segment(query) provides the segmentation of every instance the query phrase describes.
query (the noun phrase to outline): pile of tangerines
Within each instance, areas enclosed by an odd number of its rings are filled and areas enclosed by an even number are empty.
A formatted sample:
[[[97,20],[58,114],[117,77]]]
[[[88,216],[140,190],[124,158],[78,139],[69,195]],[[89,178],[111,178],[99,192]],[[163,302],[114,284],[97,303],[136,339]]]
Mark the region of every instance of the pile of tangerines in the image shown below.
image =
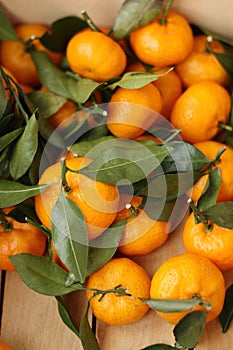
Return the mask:
[[[56,162],[44,168],[37,186],[49,185],[32,197],[37,220],[28,222],[20,222],[11,213],[16,212],[20,201],[12,201],[12,206],[2,207],[0,214],[0,268],[4,270],[17,270],[17,260],[11,257],[23,253],[45,257],[72,276],[72,252],[84,245],[88,246],[106,236],[111,228],[123,227],[118,244],[106,260],[82,278],[74,278],[73,283],[82,284],[94,315],[98,319],[111,325],[121,325],[134,322],[142,318],[150,307],[149,299],[199,300],[204,302],[180,312],[165,312],[157,310],[158,314],[175,325],[187,314],[196,310],[206,310],[205,301],[211,303],[211,310],[207,312],[206,322],[219,316],[223,308],[226,290],[223,273],[233,268],[233,227],[232,220],[221,225],[221,212],[216,209],[213,214],[220,217],[218,221],[205,214],[208,210],[208,193],[211,198],[211,206],[221,203],[226,205],[232,217],[233,185],[232,172],[233,150],[225,135],[230,127],[232,77],[216,56],[225,54],[225,49],[221,42],[204,33],[197,33],[183,15],[167,9],[150,22],[136,29],[126,37],[116,40],[110,28],[85,27],[70,36],[62,52],[52,52],[40,38],[52,28],[39,24],[21,24],[13,29],[20,40],[1,40],[0,57],[2,81],[7,101],[7,109],[13,111],[22,129],[23,125],[17,115],[24,106],[21,102],[35,104],[35,95],[43,98],[53,108],[46,114],[46,124],[62,134],[73,125],[73,115],[77,115],[75,128],[87,123],[89,130],[98,130],[98,119],[93,112],[93,108],[108,105],[102,116],[106,116],[104,135],[92,132],[86,142],[94,146],[108,139],[109,148],[116,139],[133,142],[142,142],[143,147],[161,147],[166,143],[166,139],[156,137],[151,131],[159,122],[158,115],[162,115],[173,128],[179,131],[179,137],[203,155],[210,162],[194,171],[200,175],[184,195],[190,204],[190,214],[185,222],[183,232],[183,244],[186,252],[165,261],[151,279],[143,267],[134,262],[133,256],[149,254],[164,244],[169,236],[169,218],[158,220],[152,217],[144,210],[146,197],[136,192],[129,194],[122,193],[114,181],[106,181],[88,175],[93,169],[94,160],[79,152],[79,139],[75,140],[74,145],[57,157]],[[58,95],[42,76],[41,69],[33,58],[34,51],[44,51],[48,56],[50,65],[44,68],[44,74],[51,64],[55,72],[59,71],[95,86],[83,104],[74,99]],[[58,231],[76,222],[87,233],[70,239],[68,248],[62,244]],[[25,182],[23,176],[16,178],[8,169],[1,174],[0,191],[6,194],[5,184],[18,182],[34,188],[37,184]],[[131,78],[131,87],[116,83],[127,76]],[[68,209],[63,211],[72,222],[67,224],[61,214],[61,207],[68,205]],[[7,132],[1,131],[0,148],[4,150],[1,142],[7,142]],[[150,82],[138,85],[137,81],[150,76]],[[213,184],[213,173],[218,175],[219,182]],[[84,256],[77,257],[88,261],[86,250]],[[37,97],[38,104],[34,107],[40,110],[41,104]],[[156,176],[156,169],[148,177]],[[37,169],[41,159],[37,159]],[[207,201],[203,206],[203,197]]]

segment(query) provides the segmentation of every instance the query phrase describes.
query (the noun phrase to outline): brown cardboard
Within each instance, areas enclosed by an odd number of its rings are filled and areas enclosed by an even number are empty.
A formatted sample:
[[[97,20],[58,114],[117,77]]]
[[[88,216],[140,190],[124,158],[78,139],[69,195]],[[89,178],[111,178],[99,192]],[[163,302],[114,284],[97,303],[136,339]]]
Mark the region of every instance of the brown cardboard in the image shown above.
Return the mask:
[[[41,22],[50,24],[53,21],[57,19],[71,14],[79,16],[82,9],[86,10],[96,23],[100,25],[111,25],[120,6],[125,1],[121,0],[102,0],[98,1],[94,0],[67,0],[63,1],[55,0],[28,0],[1,0],[0,4],[9,10],[16,22]],[[233,40],[233,4],[232,0],[197,0],[193,1],[187,0],[175,0],[172,7],[185,15],[189,21],[194,23],[207,29],[227,37]]]

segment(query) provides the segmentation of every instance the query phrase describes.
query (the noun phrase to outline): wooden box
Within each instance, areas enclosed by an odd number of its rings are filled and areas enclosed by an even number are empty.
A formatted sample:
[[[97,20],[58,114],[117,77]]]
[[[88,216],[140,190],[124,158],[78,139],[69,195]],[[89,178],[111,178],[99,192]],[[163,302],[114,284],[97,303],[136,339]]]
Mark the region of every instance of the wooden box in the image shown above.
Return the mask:
[[[59,315],[55,298],[39,295],[28,288],[21,280],[17,272],[2,272],[1,279],[1,301],[2,305],[1,316],[1,340],[7,343],[15,350],[77,350],[82,349],[79,339],[64,324]],[[54,0],[29,1],[25,0],[1,0],[0,5],[11,17],[15,23],[24,22],[37,22],[50,23],[58,18],[70,15],[80,15],[80,10],[85,9],[95,22],[102,25],[111,25],[111,24],[123,0],[102,0],[98,1],[92,0],[84,1],[68,0],[64,1]],[[137,350],[155,343],[166,343],[174,346],[174,339],[172,331],[173,327],[156,315],[151,309],[141,321],[127,326],[108,326],[98,321],[96,327],[96,333],[102,350]],[[173,3],[174,8],[185,14],[190,21],[222,35],[233,40],[233,2],[229,0],[197,0],[193,2],[185,0],[178,0]],[[151,277],[164,260],[172,256],[184,251],[181,238],[182,224],[171,234],[166,244],[154,252],[145,256],[133,258],[145,268]],[[219,320],[214,320],[207,325],[201,340],[196,349],[201,350],[232,350],[233,338],[232,326],[226,334],[222,333]],[[84,306],[85,301],[78,291],[65,297],[65,301],[75,322],[78,322],[80,313]],[[233,271],[224,273],[227,287],[233,282]]]

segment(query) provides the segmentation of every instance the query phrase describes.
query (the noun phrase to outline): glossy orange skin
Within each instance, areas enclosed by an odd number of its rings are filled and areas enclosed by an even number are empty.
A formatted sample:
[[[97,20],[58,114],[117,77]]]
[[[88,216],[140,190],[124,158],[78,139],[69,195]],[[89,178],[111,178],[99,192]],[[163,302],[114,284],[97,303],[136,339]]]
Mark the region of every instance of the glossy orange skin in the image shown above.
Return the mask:
[[[84,30],[74,35],[70,40],[67,46],[66,54],[71,70],[83,77],[91,79],[99,82],[108,80],[121,75],[126,67],[126,56],[120,45],[111,38],[103,33],[88,30]]]
[[[29,253],[40,256],[44,254],[46,247],[47,239],[45,235],[31,224],[29,223],[23,223],[19,222],[12,218],[6,216],[6,220],[12,225],[12,229],[9,231],[4,231],[4,226],[2,223],[0,226],[0,269],[13,271],[16,269],[9,258],[10,255],[14,255],[24,253]],[[3,208],[2,210],[5,214],[9,213],[13,208]]]
[[[180,63],[186,59],[191,52],[193,47],[193,34],[190,26],[186,19],[180,14],[170,11],[167,16],[165,25],[162,25],[159,18],[131,33],[130,38],[130,44],[137,57],[143,62],[159,68],[163,68]]]
[[[175,69],[185,87],[191,86],[193,84],[200,81],[207,80],[214,81],[219,84],[224,86],[228,84],[230,80],[227,73],[214,55],[214,54],[207,52],[206,41],[208,36],[204,35],[198,35],[194,37],[194,45],[192,53],[188,56],[186,60],[176,66]],[[213,40],[210,44],[212,50],[217,53],[224,53],[223,47],[222,47],[219,42]]]
[[[208,159],[213,160],[219,150],[225,147],[226,149],[220,158],[220,162],[215,165],[216,167],[220,169],[221,177],[221,183],[219,191],[217,198],[217,202],[228,201],[233,201],[233,180],[232,175],[233,153],[233,149],[229,146],[220,142],[215,141],[211,139],[210,141],[195,143],[194,146],[200,150]],[[196,184],[198,187],[202,187],[203,191],[207,179],[202,177]]]
[[[142,135],[157,119],[162,107],[162,98],[158,88],[151,83],[150,83],[140,88],[132,89],[118,88],[116,92],[114,92],[110,100],[110,104],[108,106],[107,125],[111,133],[117,137],[122,138],[134,139]]]
[[[204,225],[202,223],[196,224],[194,218],[194,214],[192,213],[187,220],[184,227],[183,234],[183,243],[185,247],[187,252],[207,257],[210,260],[222,271],[233,269],[233,229],[229,229],[213,224],[212,230],[210,232],[206,232]]]
[[[176,101],[172,109],[170,119],[171,122],[174,127],[181,130],[180,135],[184,141],[191,143],[195,143],[213,139],[219,131],[219,122],[227,123],[230,110],[231,102],[230,96],[227,90],[217,83],[210,81],[202,81],[192,85],[184,91],[180,97]]]
[[[0,52],[0,61],[2,65],[9,69],[19,82],[20,83],[36,88],[40,86],[40,82],[38,76],[36,68],[29,52],[25,51],[25,46],[20,42],[11,40],[1,41]],[[17,36],[24,41],[29,40],[31,36],[40,37],[51,28],[41,24],[20,24],[15,29]],[[46,52],[52,61],[56,65],[60,65],[63,55],[59,53],[55,53],[48,50],[37,40],[33,40],[33,45],[36,50],[42,50]]]
[[[216,318],[220,313],[223,306],[225,295],[225,288],[224,279],[222,273],[210,260],[205,257],[193,254],[185,253],[170,258],[163,263],[155,273],[151,280],[150,298],[173,299],[191,299],[197,297],[202,300],[206,300],[210,302],[212,307],[211,311],[208,312],[206,322],[208,322]],[[188,313],[195,310],[206,310],[201,306],[196,306],[186,311],[182,312],[169,313],[157,312],[160,316],[172,324],[176,324]]]
[[[111,225],[115,218],[118,206],[118,194],[116,186],[99,182],[87,177],[87,176],[69,171],[66,174],[67,183],[71,190],[67,195],[67,197],[77,204],[79,208],[82,212],[87,226],[88,236],[90,240],[100,235],[105,229]],[[60,184],[55,184],[45,190],[42,194],[35,197],[35,209],[38,216],[41,221],[47,228],[51,228],[51,214],[60,192]],[[61,179],[61,163],[56,163],[45,170],[40,179],[39,183],[58,183]],[[74,170],[77,170],[89,164],[92,160],[82,157],[79,157],[66,160],[67,167]]]
[[[168,119],[170,119],[170,114],[173,107],[176,101],[181,95],[183,91],[182,83],[181,80],[174,70],[173,70],[160,77],[155,81],[153,83],[159,90],[162,96],[163,103],[161,111],[160,114]]]
[[[140,206],[142,201],[142,197],[134,196],[130,202],[131,206],[131,210],[136,210],[136,216],[130,217],[131,213],[130,209],[124,208],[118,212],[116,217],[115,222],[129,218],[124,226],[122,237],[119,244],[118,250],[123,254],[127,256],[142,255],[148,254],[150,253],[165,243],[168,237],[168,223],[163,221],[158,221],[151,219],[142,209],[136,208]]]
[[[162,98],[162,106],[160,114],[168,119],[170,118],[170,114],[173,106],[175,102],[182,93],[182,88],[183,88],[181,80],[177,73],[173,70],[165,74],[160,76],[157,80],[153,81],[153,83],[159,90],[161,94]],[[146,72],[145,67],[139,62],[135,62],[128,65],[126,69],[127,72]],[[154,75],[165,72],[166,70],[157,69],[154,66]]]
[[[140,320],[145,314],[149,308],[147,304],[137,298],[149,298],[150,279],[145,270],[139,265],[129,258],[114,258],[90,276],[87,283],[87,288],[96,288],[102,290],[112,289],[120,284],[122,288],[127,290],[132,296],[120,296],[113,293],[108,293],[99,301],[100,294],[90,300],[90,306],[95,316],[100,320],[110,325],[126,325]],[[86,290],[86,295],[87,299],[91,298],[94,292]]]

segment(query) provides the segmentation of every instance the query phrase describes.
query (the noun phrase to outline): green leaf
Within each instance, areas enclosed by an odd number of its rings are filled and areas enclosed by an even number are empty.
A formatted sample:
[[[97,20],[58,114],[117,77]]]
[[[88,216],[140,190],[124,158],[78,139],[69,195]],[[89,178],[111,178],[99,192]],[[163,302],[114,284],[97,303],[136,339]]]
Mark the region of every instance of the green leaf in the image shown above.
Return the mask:
[[[180,141],[167,142],[167,146],[172,149],[168,157],[163,161],[162,166],[165,173],[178,172],[176,173],[183,172],[188,172],[197,171],[205,165],[210,163],[208,158],[204,156],[204,154],[191,144]]]
[[[122,234],[124,227],[124,222],[119,222],[110,226],[107,230],[98,237],[90,242],[88,261],[88,271],[87,275],[91,274],[100,268],[110,260],[114,255],[118,247]]]
[[[76,290],[83,290],[82,286],[79,284],[74,284],[70,286],[66,286],[66,281],[68,277],[68,273],[63,269],[48,259],[42,256],[36,256],[31,254],[25,253],[16,255],[10,256],[10,260],[11,260],[24,283],[31,289],[40,294],[51,296],[57,296],[64,295]]]
[[[190,313],[183,317],[180,321],[174,328],[173,332],[176,340],[182,347],[191,349],[195,348],[199,341],[205,328],[206,318],[207,315],[205,311],[199,311],[201,310],[197,311],[194,311]]]
[[[68,17],[61,18],[52,23],[50,27],[51,27],[51,31],[50,32],[46,32],[40,39],[41,43],[50,50],[56,52],[65,52],[66,48],[68,42],[71,38],[74,35],[79,31],[87,27],[87,23],[80,18],[75,16],[66,16]]]
[[[79,333],[72,320],[67,310],[61,297],[59,296],[56,297],[58,304],[58,308],[59,314],[61,318],[65,325],[79,337]]]
[[[96,88],[102,85],[102,83],[98,83],[93,80],[84,78],[78,77],[76,95],[73,96],[76,97],[76,101],[79,103],[85,103],[93,92],[94,92]]]
[[[25,185],[20,183],[9,180],[0,180],[0,207],[2,208],[19,204],[20,203],[27,199],[35,196],[40,194],[48,187],[52,185],[50,184],[35,185],[31,186]]]
[[[231,284],[226,291],[224,305],[219,317],[222,328],[222,332],[225,333],[226,333],[230,326],[233,319],[233,284]]]
[[[170,149],[164,146],[160,146],[151,140],[143,145],[137,142],[135,142],[130,140],[116,139],[114,140],[110,140],[99,144],[99,147],[94,148],[93,152],[91,151],[88,155],[89,158],[94,159],[87,167],[81,169],[79,172],[98,181],[106,183],[116,184],[123,179],[133,183],[141,180],[150,174],[153,170],[157,168],[163,160],[169,153]],[[106,148],[108,144],[110,148]]]
[[[46,53],[42,51],[38,51],[34,50],[31,53],[32,58],[36,66],[41,84],[47,87],[51,91],[59,95],[72,100],[78,103],[84,103],[88,99],[91,94],[100,84],[93,81],[89,79],[83,79],[75,75],[71,74],[67,74],[58,68],[51,62]]]
[[[115,40],[119,40],[129,35],[133,31],[140,27],[145,25],[149,23],[157,17],[160,13],[162,9],[163,4],[164,0],[126,0],[122,5],[115,19],[115,22],[113,26],[113,32]]]
[[[57,94],[66,98],[73,99],[75,100],[77,85],[77,81],[73,78],[69,76],[54,65],[50,60],[45,52],[41,51],[35,51],[35,50],[31,52],[32,58],[36,66],[41,84],[46,87],[51,91]]]
[[[10,161],[9,160],[11,152],[11,148],[10,147],[6,147],[0,154],[0,181],[4,179],[7,179],[10,174],[9,173],[9,165]],[[0,199],[1,201],[1,197]]]
[[[40,113],[46,118],[47,118],[54,114],[64,105],[67,100],[67,98],[58,95],[52,92],[38,90],[32,92],[28,94],[28,96],[34,105],[35,106],[39,109]]]
[[[47,141],[47,145],[49,144],[54,146],[63,150],[66,149],[66,146],[64,141],[62,137],[56,129],[54,131],[54,127],[39,113],[38,122],[39,132],[42,137]]]
[[[215,169],[209,172],[208,182],[208,186],[206,190],[205,188],[203,193],[198,201],[197,206],[199,210],[203,211],[216,204],[216,202],[219,191],[220,186],[222,181],[221,177],[221,173],[219,168],[215,168]]]
[[[233,78],[233,52],[229,53],[217,53],[213,51],[212,52],[217,59],[226,71],[230,77],[232,80]]]
[[[137,195],[148,196],[155,198],[160,199],[166,198],[166,201],[170,201],[176,198],[185,193],[192,187],[196,180],[198,178],[202,175],[197,172],[187,171],[189,172],[180,172],[169,174],[159,174],[153,177],[149,178],[147,182],[138,183],[136,188],[137,192]]]
[[[162,73],[154,74],[143,72],[128,72],[124,74],[121,78],[121,79],[116,82],[110,84],[107,86],[113,90],[118,86],[124,88],[131,89],[135,89],[140,88],[146,85],[151,82],[155,81],[156,80],[161,76],[165,76],[168,72],[172,70],[172,68],[167,70],[167,71]]]
[[[233,201],[227,201],[223,202],[220,202],[210,207],[203,211],[203,214],[207,220],[221,227],[232,229],[233,227]]]
[[[190,299],[150,299],[140,298],[143,302],[147,303],[151,309],[161,312],[168,313],[182,312],[190,309],[195,306],[200,305],[204,306],[209,310],[210,306],[209,302],[206,302],[202,300]]]
[[[0,152],[4,149],[10,144],[19,136],[21,135],[24,130],[24,128],[18,128],[8,133],[1,137],[0,138]]]
[[[76,281],[84,282],[86,278],[87,265],[88,259],[88,238],[84,218],[82,213],[76,204],[67,198],[62,191],[61,191],[58,199],[53,209],[51,218],[52,222],[52,237],[55,249],[62,261],[67,267],[69,271],[75,275]]]
[[[167,344],[159,343],[160,344],[151,345],[145,348],[141,349],[142,350],[167,350],[176,349],[178,350],[178,348],[168,345]]]
[[[113,136],[104,136],[91,140],[85,141],[81,141],[76,143],[69,147],[68,146],[68,150],[80,156],[84,156],[89,152],[96,146],[101,143],[110,140],[115,139],[115,137]],[[106,144],[106,149],[109,148],[109,144]],[[102,147],[101,150],[103,151]]]
[[[22,41],[16,34],[14,29],[10,21],[2,10],[0,8],[0,24],[1,22],[0,31],[0,40],[11,40]]]
[[[19,179],[23,175],[24,175],[30,166],[37,150],[38,144],[38,123],[34,113],[29,120],[25,128],[23,133],[17,142],[12,152],[10,163],[10,172],[14,180]]]
[[[89,303],[84,314],[83,315],[80,323],[79,332],[80,337],[82,344],[84,350],[100,350],[100,348],[97,340],[93,332],[89,323],[88,319]]]

